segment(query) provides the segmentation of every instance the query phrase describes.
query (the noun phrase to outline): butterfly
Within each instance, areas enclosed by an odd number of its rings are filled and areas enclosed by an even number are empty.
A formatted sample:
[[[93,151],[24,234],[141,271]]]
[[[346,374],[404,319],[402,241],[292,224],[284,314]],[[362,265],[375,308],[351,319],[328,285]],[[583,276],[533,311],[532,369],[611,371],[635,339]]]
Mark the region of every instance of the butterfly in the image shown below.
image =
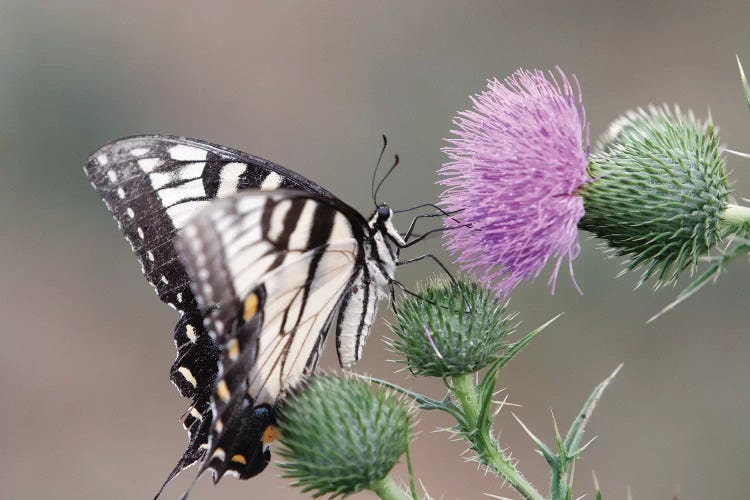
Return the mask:
[[[188,446],[160,490],[185,468],[199,462],[198,476],[211,469],[215,484],[226,474],[246,479],[262,472],[270,460],[269,446],[277,434],[275,423],[279,402],[316,368],[328,330],[335,328],[338,359],[345,368],[359,361],[381,299],[393,295],[395,266],[427,257],[399,261],[399,252],[431,233],[413,235],[416,220],[426,215],[416,216],[405,236],[396,230],[392,221],[394,213],[386,204],[377,204],[373,178],[374,213],[368,219],[319,185],[286,168],[256,156],[201,140],[162,135],[128,137],[105,145],[91,155],[84,170],[136,254],[145,275],[161,299],[181,313],[173,333],[177,354],[169,375],[180,394],[193,400],[182,421],[189,437]]]

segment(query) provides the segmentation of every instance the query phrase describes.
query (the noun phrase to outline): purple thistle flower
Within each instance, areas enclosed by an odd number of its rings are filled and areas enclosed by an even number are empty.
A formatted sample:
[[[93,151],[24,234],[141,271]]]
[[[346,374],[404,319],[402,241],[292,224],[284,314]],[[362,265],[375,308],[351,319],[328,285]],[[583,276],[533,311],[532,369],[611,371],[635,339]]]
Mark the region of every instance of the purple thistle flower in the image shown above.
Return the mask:
[[[449,211],[460,210],[457,218],[471,225],[446,232],[447,248],[456,256],[462,270],[475,273],[484,284],[491,285],[500,296],[506,296],[522,280],[536,278],[550,258],[557,258],[549,283],[553,293],[559,268],[563,258],[568,256],[573,283],[572,262],[580,252],[576,227],[584,214],[583,198],[577,192],[587,182],[588,148],[587,129],[578,80],[574,77],[576,93],[564,73],[558,68],[561,82],[547,79],[542,71],[518,70],[504,81],[490,80],[486,91],[472,97],[473,108],[460,113],[453,122],[458,128],[448,142],[453,145],[443,150],[452,159],[438,171],[445,178],[439,183],[447,187],[441,196],[441,202]]]

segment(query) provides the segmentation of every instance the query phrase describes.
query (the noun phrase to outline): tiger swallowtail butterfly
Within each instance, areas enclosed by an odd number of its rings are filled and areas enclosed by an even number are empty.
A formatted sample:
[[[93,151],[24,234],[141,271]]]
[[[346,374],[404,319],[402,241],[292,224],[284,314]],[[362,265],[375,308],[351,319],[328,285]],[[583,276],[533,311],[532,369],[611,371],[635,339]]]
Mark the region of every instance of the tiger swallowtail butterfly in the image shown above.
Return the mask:
[[[132,247],[158,297],[181,313],[173,334],[178,355],[171,368],[171,379],[181,395],[193,400],[182,421],[189,434],[189,445],[161,488],[185,468],[199,462],[198,476],[211,469],[215,484],[226,474],[246,479],[260,473],[270,461],[269,445],[275,435],[275,414],[285,394],[315,369],[329,328],[335,325],[338,359],[345,368],[359,360],[379,303],[393,283],[399,249],[410,245],[411,229],[404,237],[392,226],[393,211],[386,205],[379,205],[369,220],[317,184],[296,173],[264,159],[226,147],[183,137],[151,135],[126,138],[107,144],[91,155],[84,170]]]

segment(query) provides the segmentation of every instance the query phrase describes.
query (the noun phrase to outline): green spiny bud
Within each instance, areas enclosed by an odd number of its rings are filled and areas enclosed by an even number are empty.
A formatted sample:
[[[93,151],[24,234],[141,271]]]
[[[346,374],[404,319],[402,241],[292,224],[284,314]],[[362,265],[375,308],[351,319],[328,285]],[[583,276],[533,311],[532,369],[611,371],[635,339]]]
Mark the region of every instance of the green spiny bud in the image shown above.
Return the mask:
[[[657,276],[657,286],[675,281],[685,268],[694,269],[700,256],[707,254],[727,233],[722,216],[728,206],[729,188],[716,129],[710,120],[701,124],[691,113],[684,115],[676,107],[674,112],[666,107],[658,108],[652,107],[647,111],[641,109],[627,113],[612,124],[598,151],[590,156],[589,174],[594,180],[582,189],[586,212],[579,226],[606,241],[616,254],[628,257],[627,269],[645,268],[641,282],[652,276]]]
[[[304,492],[312,492],[315,497],[324,495],[345,496],[371,487],[384,479],[406,451],[410,440],[411,411],[396,396],[382,388],[373,391],[368,383],[350,378],[340,378],[329,375],[321,375],[314,378],[285,402],[280,415],[281,445],[280,455],[286,461],[280,465],[285,471],[285,477],[294,478],[296,486],[300,486]]]
[[[506,337],[515,331],[511,323],[513,316],[507,315],[505,305],[497,299],[494,293],[476,283],[436,281],[431,282],[418,296],[406,299],[397,311],[397,323],[391,326],[395,337],[391,343],[394,350],[404,358],[404,362],[415,375],[440,377],[455,376],[476,372],[499,358],[509,345]]]

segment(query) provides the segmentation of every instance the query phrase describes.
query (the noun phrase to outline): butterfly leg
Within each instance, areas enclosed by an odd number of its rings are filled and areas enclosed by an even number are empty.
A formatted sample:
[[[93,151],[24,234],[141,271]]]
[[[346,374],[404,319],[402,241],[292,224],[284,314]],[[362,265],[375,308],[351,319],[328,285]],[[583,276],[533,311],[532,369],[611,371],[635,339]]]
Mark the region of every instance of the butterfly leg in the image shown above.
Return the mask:
[[[447,268],[433,253],[427,253],[420,256],[410,259],[396,262],[397,267],[398,266],[411,263],[416,262],[427,259],[433,260],[445,273],[449,278],[454,285],[458,286],[458,283],[456,279],[453,275]],[[471,307],[462,293],[462,297],[464,304],[464,309],[467,313],[471,313]]]
[[[412,246],[415,244],[420,242],[432,234],[444,231],[455,229],[462,227],[471,227],[471,224],[466,223],[462,224],[451,226],[442,227],[430,230],[426,232],[421,234],[410,241],[404,242],[406,243],[398,246],[401,248],[407,248]]]
[[[453,283],[457,283],[456,279],[443,263],[432,253],[427,253],[420,256],[413,258],[405,260],[399,261],[395,264],[398,266],[421,261],[426,259],[430,259],[434,261],[446,274]]]
[[[413,236],[413,232],[417,223],[419,219],[426,218],[438,217],[442,216],[449,217],[455,222],[460,224],[460,221],[451,216],[461,211],[459,210],[449,212],[443,211],[438,207],[434,205],[430,204],[425,204],[413,208],[420,208],[429,206],[437,208],[440,211],[436,213],[418,215],[413,218],[407,231],[404,236],[404,240],[408,242],[409,239]],[[404,210],[393,213],[403,212]]]

